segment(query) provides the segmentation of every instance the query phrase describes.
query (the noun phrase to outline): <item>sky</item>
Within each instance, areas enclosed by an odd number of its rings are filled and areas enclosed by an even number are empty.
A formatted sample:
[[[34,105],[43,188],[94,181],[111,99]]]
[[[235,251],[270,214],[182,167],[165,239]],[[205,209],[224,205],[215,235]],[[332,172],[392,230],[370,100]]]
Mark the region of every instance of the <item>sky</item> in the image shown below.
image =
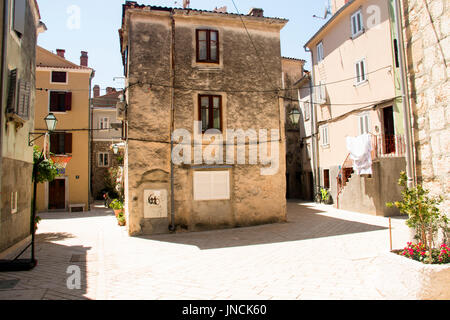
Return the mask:
[[[38,45],[53,52],[57,49],[66,49],[65,58],[79,65],[81,51],[88,51],[89,59],[89,66],[95,70],[95,77],[92,84],[99,84],[103,91],[107,87],[123,88],[124,84],[122,64],[118,31],[121,27],[122,7],[126,0],[38,0],[42,21],[47,25],[47,31],[39,35]],[[310,54],[304,51],[303,46],[326,21],[322,19],[314,18],[313,15],[323,16],[327,0],[234,0],[240,13],[247,14],[251,8],[255,7],[264,9],[264,15],[268,17],[276,17],[288,19],[288,23],[281,32],[281,52],[283,56],[304,59],[308,61],[306,68],[310,66]],[[194,9],[212,10],[216,7],[227,6],[228,12],[237,13],[232,0],[191,0],[190,7]],[[139,4],[174,7],[182,7],[182,0],[139,0]]]

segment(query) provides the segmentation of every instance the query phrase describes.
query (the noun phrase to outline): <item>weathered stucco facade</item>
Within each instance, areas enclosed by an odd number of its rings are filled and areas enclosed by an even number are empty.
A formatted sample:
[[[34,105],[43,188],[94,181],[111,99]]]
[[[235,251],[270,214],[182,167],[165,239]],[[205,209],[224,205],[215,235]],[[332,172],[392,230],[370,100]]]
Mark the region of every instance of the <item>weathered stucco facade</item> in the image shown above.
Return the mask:
[[[446,199],[441,208],[448,214],[450,205],[450,112],[449,108],[450,86],[448,80],[450,53],[450,5],[448,1],[442,0],[410,0],[403,2],[403,10],[407,59],[408,65],[408,74],[414,123],[414,137],[416,153],[416,173],[418,182],[423,183],[424,187],[430,190],[433,195],[442,195]]]
[[[32,186],[33,154],[32,147],[28,147],[28,134],[33,131],[34,125],[35,81],[35,74],[36,44],[39,31],[41,31],[39,10],[36,1],[22,1],[18,6],[13,8],[13,1],[3,1],[2,12],[2,37],[1,86],[1,127],[0,131],[1,137],[1,181],[0,252],[13,246],[18,245],[31,234],[30,219],[32,196]],[[22,88],[17,87],[17,83],[21,84]],[[15,20],[11,17],[17,13]],[[14,96],[14,99],[8,98]]]
[[[256,16],[241,16],[212,12],[140,6],[133,2],[127,2],[124,6],[124,13],[121,33],[121,43],[128,89],[126,93],[128,137],[125,159],[125,202],[128,230],[131,235],[168,232],[168,225],[192,231],[215,228],[242,226],[282,221],[286,221],[284,129],[284,107],[277,90],[281,87],[280,31],[287,21]],[[269,146],[279,144],[278,169],[274,175],[261,175],[261,169],[267,165],[258,163],[250,165],[248,151],[245,164],[195,163],[194,161],[177,164],[171,163],[171,133],[178,129],[183,129],[193,137],[195,121],[200,119],[199,103],[200,95],[213,95],[221,98],[221,129],[226,137],[226,129],[245,130],[273,129],[278,133],[272,143],[270,130],[266,139],[259,139]],[[196,31],[200,29],[212,30],[218,34],[218,58],[214,63],[198,62],[196,58]],[[227,194],[219,199],[195,200],[195,188],[205,190],[201,185],[193,183],[195,178],[205,172],[212,177],[216,174],[224,178],[224,183],[215,186]],[[146,212],[151,197],[146,198],[152,189],[160,195],[159,216]],[[242,22],[242,18],[258,52],[256,53]],[[246,148],[256,148],[262,144],[250,144]],[[192,141],[187,146],[194,156]]]

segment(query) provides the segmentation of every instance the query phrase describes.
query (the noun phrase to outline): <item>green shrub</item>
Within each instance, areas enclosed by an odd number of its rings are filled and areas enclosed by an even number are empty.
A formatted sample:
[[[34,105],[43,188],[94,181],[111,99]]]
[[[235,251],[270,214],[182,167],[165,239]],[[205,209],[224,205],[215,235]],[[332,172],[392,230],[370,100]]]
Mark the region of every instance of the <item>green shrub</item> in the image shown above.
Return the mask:
[[[398,184],[403,187],[402,196],[403,200],[399,201],[386,203],[387,207],[397,207],[402,214],[409,215],[406,223],[409,227],[415,230],[416,234],[416,238],[423,246],[428,255],[424,262],[430,263],[433,261],[432,254],[433,248],[437,247],[434,241],[440,230],[444,236],[444,243],[448,240],[449,220],[445,215],[440,213],[439,206],[443,200],[442,196],[436,197],[429,196],[429,191],[423,188],[420,184],[412,188],[407,188],[407,177],[405,172],[401,172],[400,178]]]

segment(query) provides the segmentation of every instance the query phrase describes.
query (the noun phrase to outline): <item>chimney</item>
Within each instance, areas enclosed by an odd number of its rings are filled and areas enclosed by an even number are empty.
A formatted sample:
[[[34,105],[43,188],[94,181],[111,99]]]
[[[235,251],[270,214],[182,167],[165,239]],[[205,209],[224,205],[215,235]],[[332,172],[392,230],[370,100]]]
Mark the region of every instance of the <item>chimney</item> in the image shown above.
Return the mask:
[[[56,49],[57,55],[63,58],[65,58],[65,50],[63,49]]]
[[[106,90],[106,94],[110,94],[111,93],[116,92],[116,89],[111,87],[107,87]]]
[[[84,67],[88,67],[88,52],[84,51],[81,51],[80,64],[80,65]]]
[[[250,10],[248,14],[249,16],[258,17],[263,17],[264,11],[263,9],[259,8],[254,8],[250,9]]]
[[[93,93],[94,97],[95,98],[100,96],[100,87],[99,85],[95,85],[93,89]]]

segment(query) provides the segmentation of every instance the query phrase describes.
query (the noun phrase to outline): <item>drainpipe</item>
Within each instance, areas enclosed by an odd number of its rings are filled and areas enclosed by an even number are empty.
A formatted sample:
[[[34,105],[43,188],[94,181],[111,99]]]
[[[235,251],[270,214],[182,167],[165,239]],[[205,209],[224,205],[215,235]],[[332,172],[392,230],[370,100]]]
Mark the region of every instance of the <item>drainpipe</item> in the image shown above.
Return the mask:
[[[171,221],[169,227],[169,231],[175,231],[175,218],[174,203],[175,205],[174,196],[174,165],[172,159],[172,154],[174,146],[173,142],[174,120],[174,113],[175,109],[174,102],[174,97],[175,75],[175,27],[174,10],[172,10],[170,14],[171,24],[171,61],[170,65],[171,87],[171,114],[170,137],[170,183],[171,193],[170,191],[171,205],[170,209],[171,215]]]
[[[410,103],[407,79],[406,62],[404,45],[403,28],[401,9],[401,5],[399,0],[394,0],[395,4],[395,9],[396,29],[398,40],[400,64],[400,72],[401,80],[400,82],[402,95],[403,113],[403,121],[405,133],[406,151],[406,163],[407,183],[409,189],[414,186],[416,182],[415,175],[415,169],[413,147],[411,123]]]
[[[318,132],[316,110],[313,98],[314,88],[313,90],[314,74],[313,55],[312,51],[305,47],[304,46],[305,51],[310,53],[311,57],[311,64],[312,64],[311,68],[309,84],[310,101],[311,115],[311,128],[312,146],[311,146],[313,162],[313,169],[314,175],[313,179],[314,185],[314,189],[313,200],[315,199],[315,195],[319,192],[320,182],[319,166],[318,147],[317,136]]]

